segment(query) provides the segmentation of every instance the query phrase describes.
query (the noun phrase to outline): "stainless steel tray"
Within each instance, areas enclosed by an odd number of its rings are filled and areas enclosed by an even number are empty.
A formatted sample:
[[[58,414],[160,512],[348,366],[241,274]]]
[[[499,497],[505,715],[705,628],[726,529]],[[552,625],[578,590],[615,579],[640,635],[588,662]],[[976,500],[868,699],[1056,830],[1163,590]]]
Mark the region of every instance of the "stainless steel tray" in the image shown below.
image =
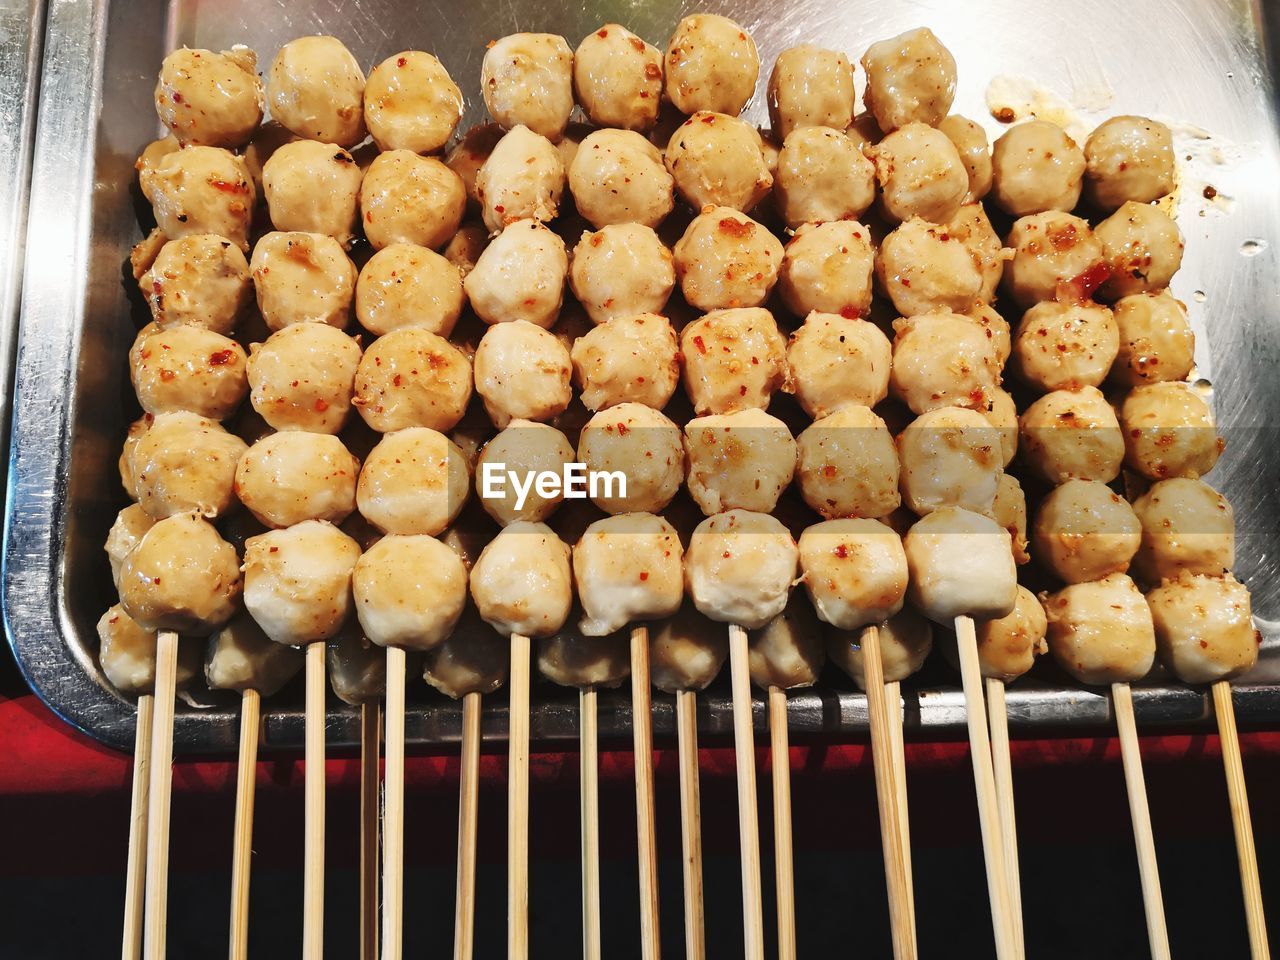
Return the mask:
[[[1234,502],[1239,522],[1239,574],[1250,584],[1264,645],[1262,665],[1236,691],[1242,724],[1280,723],[1280,557],[1277,553],[1280,393],[1274,371],[1279,354],[1280,141],[1268,44],[1280,39],[1274,6],[1262,0],[992,0],[961,4],[945,0],[886,5],[854,0],[667,2],[634,5],[477,2],[210,0],[50,0],[31,195],[4,556],[4,608],[9,639],[32,687],[59,714],[92,736],[119,746],[132,741],[133,705],[109,690],[96,666],[94,624],[113,594],[101,545],[122,498],[114,469],[130,403],[125,355],[136,330],[121,267],[138,236],[132,160],[157,129],[150,93],[164,53],[181,44],[219,49],[243,41],[268,62],[280,44],[298,35],[326,31],[343,38],[366,67],[401,49],[419,47],[439,54],[469,99],[463,128],[484,118],[476,86],[485,42],[520,29],[563,33],[573,43],[608,19],[620,18],[643,37],[662,45],[678,18],[697,8],[737,17],[755,36],[765,65],[749,118],[765,124],[762,92],[773,58],[784,47],[808,40],[859,55],[871,41],[923,23],[932,27],[954,51],[961,71],[956,110],[998,129],[985,104],[987,85],[997,74],[1028,78],[1065,99],[1109,113],[1139,112],[1179,121],[1179,144],[1197,163],[1183,182],[1179,217],[1189,248],[1174,290],[1189,305],[1199,333],[1199,375],[1213,380],[1215,409],[1231,444],[1213,479]],[[1045,664],[1008,691],[1014,732],[1101,729],[1110,720],[1107,698],[1065,683]],[[798,735],[862,736],[866,700],[830,669],[822,686],[791,698],[792,727]],[[935,739],[963,734],[963,700],[944,664],[934,663],[907,685],[909,735]],[[1143,727],[1201,727],[1210,721],[1204,693],[1155,678],[1134,692]],[[179,708],[175,743],[180,752],[232,751],[235,745],[234,703],[225,699],[210,709]],[[459,737],[459,709],[418,684],[412,690],[407,735],[418,744],[447,743]],[[533,736],[545,740],[576,738],[576,699],[569,692],[540,687],[534,694]],[[293,747],[302,743],[300,699],[287,693],[269,704],[264,733],[268,746]],[[729,733],[729,707],[722,686],[701,697],[703,733]],[[627,734],[630,717],[625,695],[604,697],[600,727],[606,736]],[[328,721],[331,745],[356,743],[355,711],[335,704]],[[486,736],[506,735],[501,695],[487,698]],[[654,726],[660,738],[673,732],[671,703],[657,697]],[[1220,194],[1211,204],[1201,194],[1206,182]],[[1006,80],[1006,94],[1027,86]]]

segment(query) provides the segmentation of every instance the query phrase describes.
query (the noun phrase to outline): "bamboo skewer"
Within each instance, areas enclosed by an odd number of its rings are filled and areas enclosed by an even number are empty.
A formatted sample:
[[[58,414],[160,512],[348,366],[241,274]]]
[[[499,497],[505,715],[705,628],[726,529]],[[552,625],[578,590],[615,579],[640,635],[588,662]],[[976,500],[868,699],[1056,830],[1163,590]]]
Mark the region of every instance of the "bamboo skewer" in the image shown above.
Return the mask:
[[[255,790],[260,718],[260,696],[257,690],[245,689],[242,694],[232,869],[231,916],[229,938],[231,960],[246,960],[248,953],[248,922]]]
[[[763,921],[754,747],[754,734],[748,662],[748,637],[745,629],[737,625],[729,625],[729,637],[741,854],[745,954],[746,960],[763,960]]]
[[[584,960],[601,960],[600,880],[599,865],[598,739],[598,723],[597,694],[595,688],[580,689],[580,770],[581,792],[580,798],[582,871],[583,953]]]
[[[137,699],[137,707],[126,884],[121,960],[137,960],[142,951],[144,890],[148,839],[147,823],[154,701],[153,694],[140,694]]]
[[[787,705],[787,694],[777,686],[770,686],[768,690],[769,721],[771,744],[775,861],[775,888],[778,936],[778,960],[796,960],[796,929],[794,899],[794,875]]]
[[[651,702],[648,627],[635,625],[631,631],[630,651],[631,669],[633,747],[635,771],[641,931],[641,956],[647,960],[656,960],[660,955],[659,901],[654,803],[652,744],[652,711]]]
[[[360,860],[360,960],[377,960],[379,948],[378,910],[379,906],[379,790],[380,786],[379,757],[381,738],[381,708],[377,701],[361,703],[360,712],[361,742],[361,770],[360,803],[361,825]]]
[[[526,636],[513,633],[511,639],[510,697],[509,718],[508,851],[508,960],[525,960],[528,956],[528,828],[530,639]]]
[[[889,722],[897,806],[897,821],[910,916],[910,928],[914,936],[916,929],[913,878],[906,778],[905,751],[903,731],[903,708],[900,682],[894,681],[884,685]]]
[[[1005,686],[1002,680],[995,678],[986,678],[985,683],[989,727],[991,736],[992,754],[1006,875],[1008,884],[1010,915],[1013,929],[1014,947],[1018,960],[1025,958],[1025,946],[1022,911],[1019,862],[1016,831],[1016,817],[1013,788]]]
[[[703,902],[703,880],[701,844],[700,791],[698,762],[696,692],[682,689],[675,694],[679,758],[684,894],[684,915],[686,960],[706,960]]]
[[[463,713],[459,797],[458,857],[456,895],[454,960],[471,960],[474,949],[474,928],[477,820],[478,813],[479,755],[481,728],[481,694],[473,691],[463,696]]]
[[[166,954],[168,854],[172,779],[173,742],[178,638],[176,632],[164,630],[158,633],[152,724],[147,816],[144,936],[144,955],[147,960],[161,960]]]
[[[322,960],[324,932],[325,744],[326,707],[325,703],[326,681],[325,643],[313,642],[306,646],[304,786],[305,802],[304,829],[303,960]]]
[[[383,827],[383,907],[382,960],[399,960],[402,954],[403,908],[403,861],[405,718],[405,698],[407,659],[403,648],[388,646],[386,650],[385,771]]]

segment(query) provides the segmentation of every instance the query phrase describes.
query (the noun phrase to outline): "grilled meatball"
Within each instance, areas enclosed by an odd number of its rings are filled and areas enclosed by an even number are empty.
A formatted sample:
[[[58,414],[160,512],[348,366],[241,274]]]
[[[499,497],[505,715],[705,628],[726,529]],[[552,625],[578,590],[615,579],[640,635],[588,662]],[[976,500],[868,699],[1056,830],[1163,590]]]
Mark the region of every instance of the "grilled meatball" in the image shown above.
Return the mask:
[[[813,312],[791,336],[787,348],[787,362],[794,380],[797,400],[811,417],[819,419],[850,405],[872,407],[884,399],[888,392],[891,358],[891,347],[888,339],[875,324],[865,320],[848,318],[836,314]]]
[[[223,237],[243,250],[247,250],[250,225],[255,199],[255,187],[244,160],[225,149],[205,146],[191,146],[164,156],[158,163],[147,181],[157,227],[171,240],[179,240],[193,235],[212,234]]]
[[[596,232],[584,232],[573,252],[569,273],[569,282],[575,296],[595,323],[647,313],[656,314],[664,310],[675,284],[675,270],[672,252],[664,245],[652,228],[639,223],[609,224]]]
[[[213,234],[195,234],[166,242],[139,281],[139,286],[148,303],[154,321],[164,328],[181,325],[203,326],[219,334],[231,334],[252,295],[252,279],[248,262],[240,248],[228,240]]]
[[[1088,293],[1081,285],[1096,286],[1097,280],[1106,277],[1102,244],[1086,220],[1055,210],[1022,217],[1014,223],[1007,241],[1014,254],[1004,272],[1004,288],[1015,302],[1025,307],[1064,295],[1063,299],[1087,299]]]
[[[674,616],[653,625],[649,629],[650,640],[649,653],[651,682],[658,689],[668,693],[703,690],[715,679],[728,655],[728,639],[726,631],[716,628],[689,602],[684,602]]]
[[[315,433],[337,433],[345,425],[351,406],[355,378],[361,356],[359,344],[345,333],[325,324],[302,323],[288,326],[275,333],[264,343],[253,345],[247,367],[247,379],[252,391],[250,397],[254,410],[276,430],[304,430]]]
[[[98,662],[109,682],[123,694],[150,694],[154,690],[157,654],[157,632],[142,627],[128,615],[119,603],[107,610],[96,624],[99,641]],[[199,667],[200,647],[196,644],[179,642],[175,683],[180,690],[189,684]]]
[[[1047,652],[1045,638],[1047,631],[1047,620],[1043,606],[1033,593],[1019,585],[1014,610],[1005,617],[981,621],[975,624],[978,658],[982,676],[998,679],[1007,684],[1028,672],[1034,664],[1036,657]]]
[[[163,330],[151,323],[139,333],[130,352],[131,379],[143,410],[152,414],[186,410],[214,420],[224,420],[233,414],[248,391],[246,372],[247,359],[243,350],[235,341],[205,328],[189,325],[179,325]]]
[[[897,442],[901,466],[901,490],[906,505],[920,516],[946,506],[959,506],[978,513],[990,514],[1002,470],[1002,453],[996,431],[981,413],[959,407],[939,407],[920,416],[902,431]]]
[[[441,337],[420,328],[402,328],[375,340],[360,361],[354,381],[354,404],[367,424],[381,433],[419,426],[440,430],[450,430],[462,417],[472,393],[472,369],[467,357],[457,348]]]
[[[712,620],[737,624],[747,629],[760,629],[784,610],[796,575],[798,549],[786,527],[771,515],[734,510],[707,518],[698,525],[691,537],[686,555],[685,573],[686,587],[697,609]]]
[[[442,433],[423,427],[414,427],[387,434],[369,454],[360,472],[356,493],[358,509],[365,518],[385,533],[439,535],[451,524],[466,501],[470,483],[466,461],[460,449]]]
[[[275,232],[266,235],[256,243],[250,263],[260,311],[268,327],[274,331],[294,323],[309,322],[325,323],[344,330],[350,321],[357,271],[339,243],[331,237],[315,233]]]
[[[867,75],[866,104],[881,129],[890,133],[911,122],[936,125],[946,116],[954,98],[956,85],[956,65],[953,56],[928,28],[918,28],[871,45],[860,61]]]
[[[991,519],[956,506],[945,506],[918,520],[902,539],[909,572],[908,599],[929,619],[946,624],[961,616],[969,616],[979,620],[1003,617],[1014,611],[1017,594],[1016,569],[1012,555],[1009,534]]]
[[[1028,552],[1027,521],[1027,509],[1026,498],[1021,485],[1016,477],[1008,473],[1002,473],[999,479],[995,496],[989,516],[1009,533],[1015,562],[1020,565],[1028,563],[1031,558]]]
[[[365,138],[363,107],[365,77],[359,65],[348,49],[336,38],[329,36],[307,36],[290,41],[281,48],[270,67],[267,79],[267,99],[272,117],[298,136],[335,143],[344,147],[352,147]]]
[[[537,666],[540,673],[556,684],[585,690],[619,687],[630,675],[630,638],[627,630],[605,637],[586,637],[579,628],[576,607],[560,630],[540,640],[537,645]]]
[[[900,682],[920,670],[933,646],[932,627],[929,621],[911,607],[904,607],[899,613],[877,625],[883,676],[885,683]],[[860,689],[866,690],[864,659],[862,647],[862,632],[865,627],[852,631],[843,631],[832,629],[825,631],[827,657],[849,675]]]
[[[1117,355],[1119,347],[1119,331],[1111,310],[1097,304],[1044,301],[1025,312],[1014,341],[1012,355],[1017,371],[1026,382],[1042,392],[1102,385]]]
[[[665,153],[665,164],[682,198],[696,211],[709,205],[728,207],[742,211],[750,211],[767,195],[773,184],[773,177],[765,162],[762,139],[755,127],[734,116],[700,110],[678,127],[669,140]]]
[[[1181,265],[1184,247],[1183,237],[1176,224],[1166,213],[1155,206],[1128,201],[1112,215],[1097,225],[1096,236],[1102,245],[1104,257],[1111,274],[1099,292],[1105,299],[1114,299],[1142,292],[1153,292],[1166,288]]]
[[[798,436],[797,476],[802,497],[809,506],[825,518],[858,517],[880,518],[888,515],[900,506],[898,454],[886,424],[869,407],[851,404],[840,407],[836,412],[816,420]]]
[[[784,141],[794,129],[806,127],[825,127],[843,131],[852,121],[855,104],[853,69],[845,53],[812,45],[802,45],[783,50],[777,57],[768,82],[767,94],[770,122],[774,135]]]
[[[506,637],[514,633],[533,638],[554,635],[564,624],[570,611],[572,596],[572,576],[570,568],[570,550],[547,525],[516,521],[509,525],[484,548],[470,573],[470,589],[478,610],[483,619]]]
[[[338,633],[352,608],[352,573],[361,552],[357,542],[332,525],[318,520],[308,520],[285,529],[275,530],[248,539],[245,544],[244,567],[244,605],[270,639],[278,643],[297,645],[330,639]]]
[[[683,552],[678,534],[667,520],[649,513],[629,513],[604,518],[591,524],[574,547],[572,554],[574,578],[583,612],[579,628],[585,636],[608,636],[633,621],[659,619],[670,616],[679,608],[683,594]]]
[[[918,415],[946,406],[984,407],[988,396],[1000,383],[1000,366],[995,353],[993,341],[982,328],[967,317],[946,311],[938,311],[896,320],[890,383],[893,393]]]
[[[377,250],[394,243],[412,243],[438,250],[453,237],[461,223],[466,204],[466,190],[462,179],[442,162],[434,157],[423,157],[406,150],[392,150],[378,155],[368,167],[360,187],[360,207],[364,232],[371,246]]]
[[[467,600],[467,571],[462,562],[448,546],[433,537],[422,535],[389,535],[381,539],[361,555],[355,564],[351,580],[356,612],[362,629],[369,640],[380,646],[395,646],[417,650],[429,650],[441,643],[451,634]]]
[[[507,681],[510,663],[510,645],[507,640],[482,621],[472,606],[468,606],[449,637],[426,653],[423,665],[423,678],[432,687],[452,698],[459,699],[471,694],[493,693]]]
[[[994,144],[992,155],[993,182],[991,195],[997,206],[1016,218],[1051,210],[1068,211],[1076,207],[1080,198],[1086,163],[1082,150],[1062,128],[1050,122],[1035,119],[1010,127]]]
[[[137,545],[145,534],[157,522],[139,504],[133,503],[121,510],[108,533],[105,547],[112,573],[113,582],[119,589],[120,581],[120,571],[126,557]]]
[[[373,141],[381,151],[404,149],[423,154],[436,152],[447,144],[461,118],[464,103],[462,93],[440,61],[428,52],[410,50],[389,57],[371,71],[364,89],[364,117]]]
[[[557,35],[537,33],[516,33],[490,44],[483,59],[481,74],[481,90],[488,111],[499,124],[509,129],[521,124],[554,142],[560,141],[573,108],[573,53],[565,39]]]
[[[1007,468],[1017,453],[1019,430],[1019,420],[1015,402],[1011,394],[1001,388],[996,388],[988,394],[986,406],[979,410],[995,430],[999,438],[1002,465]]]
[[[305,659],[298,648],[272,642],[248,613],[241,611],[208,640],[203,674],[209,688],[240,691],[253,690],[265,697],[272,696],[301,671]]]
[[[1142,580],[1153,584],[1176,577],[1183,571],[1198,575],[1221,576],[1234,567],[1234,512],[1226,498],[1202,481],[1188,478],[1174,478],[1153,483],[1148,491],[1134,501],[1133,508],[1142,528],[1142,542],[1134,561],[1134,568]]]
[[[247,445],[213,421],[188,412],[172,412],[156,416],[127,454],[133,488],[142,507],[156,519],[193,511],[211,519],[224,514],[234,503],[232,487],[236,465]]]
[[[1046,394],[1025,410],[1019,421],[1019,441],[1028,467],[1051,484],[1059,484],[1070,478],[1110,482],[1119,476],[1125,444],[1115,412],[1097,388],[1084,387],[1077,390],[1061,390]]]
[[[1084,153],[1086,159],[1085,194],[1093,206],[1111,212],[1129,201],[1148,203],[1169,194],[1174,189],[1176,174],[1171,131],[1164,124],[1140,116],[1118,116],[1106,120],[1092,132],[1085,144]]]
[[[219,53],[209,50],[183,47],[168,54],[163,60],[154,94],[156,109],[162,123],[184,144],[234,148],[246,143],[257,128],[263,113],[263,88],[256,72],[256,54],[244,46]]]
[[[334,144],[308,140],[299,140],[280,146],[266,162],[262,170],[263,189],[272,223],[277,230],[316,233],[332,237],[344,246],[351,246],[359,219],[358,196],[363,174],[350,153]]]
[[[1216,463],[1225,445],[1225,440],[1218,435],[1212,413],[1207,403],[1186,384],[1167,382],[1134,387],[1120,406],[1120,422],[1126,449],[1125,463],[1132,469],[1153,480],[1183,477],[1197,478],[1209,472]]]
[[[328,677],[335,694],[346,703],[356,705],[381,699],[385,695],[386,675],[386,657],[382,649],[371,643],[364,635],[357,622],[349,622],[338,634],[327,642],[326,656]]]
[[[620,223],[638,223],[651,227],[657,227],[673,207],[673,179],[663,163],[661,151],[635,131],[605,129],[595,131],[583,139],[568,169],[568,183],[578,212],[597,228]]]
[[[867,316],[871,305],[874,255],[869,230],[853,219],[833,222],[801,225],[786,246],[779,271],[778,288],[785,304],[797,317],[805,317],[814,311],[854,318]]]
[[[599,127],[617,128],[645,132],[657,123],[663,88],[662,54],[658,49],[617,23],[609,23],[583,38],[574,54],[573,69],[574,90],[578,101],[592,123]]]
[[[1120,298],[1112,308],[1118,331],[1119,348],[1110,375],[1112,380],[1124,386],[1136,386],[1147,383],[1186,380],[1194,366],[1194,336],[1184,305],[1166,291],[1157,293],[1140,293]]]
[[[732,19],[712,14],[697,14],[681,19],[668,43],[665,56],[666,71],[665,86],[667,97],[677,109],[686,114],[707,110],[737,116],[753,95],[760,65],[759,55],[752,37]]]
[[[825,660],[821,631],[811,605],[801,592],[792,594],[783,610],[761,627],[751,630],[749,638],[748,665],[751,681],[764,690],[773,687],[792,689],[812,686],[820,676]]]
[[[485,495],[486,465],[510,465],[510,469],[523,470],[528,477],[544,471],[563,475],[565,465],[573,461],[575,452],[565,435],[552,426],[516,418],[482,448],[476,466],[476,482],[481,505],[492,518],[504,526],[516,520],[539,522],[546,520],[555,510],[563,499],[563,490],[559,488],[542,490],[534,483],[526,490],[522,502],[519,494],[509,482],[504,485],[500,496]]]
[[[511,419],[549,420],[565,410],[572,398],[570,353],[559,340],[545,329],[523,320],[490,325],[479,343],[474,360],[476,391],[483,399],[486,410],[496,426],[503,428]]]
[[[1247,588],[1229,574],[1218,578],[1184,572],[1175,579],[1167,580],[1147,595],[1154,626],[1157,648],[1161,661],[1183,682],[1200,684],[1232,679],[1250,671],[1257,664],[1260,638],[1253,625],[1250,596]]]
[[[377,336],[406,327],[420,327],[446,338],[451,333],[464,304],[462,277],[457,267],[444,257],[425,247],[406,243],[395,243],[374,254],[360,271],[355,290],[355,313],[361,325]]]
[[[778,156],[774,192],[779,213],[788,227],[795,228],[804,223],[859,219],[875,200],[875,168],[854,142],[842,132],[824,127],[802,127],[788,135]]]
[[[984,278],[980,260],[974,256],[969,246],[945,225],[937,225],[913,216],[884,237],[876,258],[876,273],[898,312],[908,317],[940,310],[964,311],[983,299]]]
[[[767,513],[772,512],[780,496],[792,480],[797,460],[796,443],[784,422],[758,409],[747,409],[728,414],[699,417],[689,421],[684,428],[684,446],[688,461],[687,485],[690,494],[705,514],[710,515],[731,509],[739,509]]]
[[[235,476],[235,493],[257,519],[269,527],[285,527],[310,519],[324,520],[338,525],[355,510],[356,484],[361,465],[338,438],[331,435],[290,431],[272,434],[257,442],[240,457]]]
[[[667,318],[651,313],[640,314],[608,320],[575,340],[571,353],[575,381],[581,390],[581,401],[588,410],[595,411],[626,402],[636,402],[658,409],[665,407],[675,391],[680,376],[676,335]]]
[[[900,538],[892,528],[875,519],[840,519],[824,521],[809,527],[801,534],[798,544],[800,564],[805,587],[819,618],[841,630],[849,630],[888,619],[902,609],[908,578],[906,559]]]
[[[692,221],[673,249],[676,274],[686,301],[695,308],[706,311],[742,307],[757,307],[765,302],[776,281],[783,253],[782,244],[762,225],[744,214],[726,207],[709,207]]]
[[[1042,502],[1037,512],[1033,534],[1036,557],[1057,577],[1068,584],[1101,579],[1112,573],[1125,573],[1138,549],[1141,537],[1141,526],[1131,507],[1123,498],[1099,481],[1069,480],[1053,490]]]
[[[990,191],[993,179],[993,171],[990,145],[985,130],[977,123],[957,114],[951,114],[936,125],[954,144],[966,169],[969,181],[969,188],[964,201],[967,205],[982,200]]]
[[[628,402],[614,406],[595,414],[582,430],[578,448],[578,458],[589,472],[620,472],[625,478],[625,485],[601,483],[599,489],[591,492],[591,500],[606,513],[660,512],[676,494],[684,477],[684,455],[679,428],[661,412],[641,404]]]
[[[143,629],[151,631],[168,630],[200,636],[211,633],[229,620],[235,612],[242,586],[238,559],[235,549],[222,538],[212,524],[195,513],[175,513],[152,526],[123,561],[119,575],[120,602],[125,612]]]
[[[500,139],[476,174],[475,188],[482,210],[485,225],[493,232],[501,231],[506,224],[529,218],[546,222],[557,216],[566,178],[565,166],[557,149],[550,141],[521,125],[516,125]]]
[[[1061,668],[1080,682],[1092,685],[1131,682],[1142,679],[1149,672],[1154,660],[1156,645],[1151,609],[1129,576],[1117,573],[1093,582],[1074,584],[1042,597],[1048,625],[1047,637],[1050,654]]]
[[[877,178],[882,190],[882,203],[885,213],[896,222],[915,216],[934,223],[944,223],[956,215],[965,199],[969,188],[967,171],[954,144],[944,133],[918,122],[908,122],[866,151],[875,164]]]
[[[562,303],[564,283],[568,270],[568,260],[563,241],[542,223],[534,220],[524,220],[510,225],[488,245],[464,281],[464,289],[473,309],[481,319],[490,324],[522,319],[543,327],[550,327],[556,320]]]
[[[743,409],[766,408],[775,389],[790,387],[784,341],[771,314],[766,309],[742,308],[713,311],[685,327],[681,335],[681,352],[684,362],[684,384],[697,413],[728,413]]]

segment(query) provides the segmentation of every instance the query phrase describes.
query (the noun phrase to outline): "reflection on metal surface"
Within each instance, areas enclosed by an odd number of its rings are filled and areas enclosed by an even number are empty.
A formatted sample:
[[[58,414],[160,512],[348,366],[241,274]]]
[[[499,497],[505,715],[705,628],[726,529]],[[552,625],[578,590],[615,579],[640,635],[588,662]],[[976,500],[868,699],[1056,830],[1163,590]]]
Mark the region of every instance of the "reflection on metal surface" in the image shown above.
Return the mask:
[[[1187,304],[1199,335],[1197,375],[1213,383],[1213,405],[1232,444],[1211,478],[1236,505],[1239,576],[1250,584],[1264,637],[1263,663],[1236,696],[1244,724],[1280,721],[1280,698],[1268,684],[1280,681],[1280,560],[1276,548],[1280,467],[1273,421],[1280,408],[1280,389],[1272,372],[1280,356],[1280,327],[1273,311],[1280,291],[1280,150],[1276,122],[1277,93],[1265,55],[1280,39],[1275,5],[1259,0],[1086,0],[1069,4],[1047,0],[922,1],[910,4],[748,0],[622,4],[409,3],[405,1],[180,0],[106,4],[89,0],[51,0],[34,162],[5,550],[5,605],[11,641],[33,686],[62,716],[99,738],[122,745],[131,737],[133,706],[106,688],[94,664],[94,623],[112,596],[102,544],[120,500],[114,471],[131,399],[124,358],[135,332],[121,267],[138,233],[133,159],[157,129],[151,98],[155,72],[166,51],[181,44],[215,48],[248,42],[267,64],[281,43],[299,35],[326,31],[342,38],[366,67],[404,48],[437,52],[467,96],[463,129],[485,118],[476,83],[486,41],[520,29],[560,32],[573,44],[605,20],[619,20],[650,41],[663,46],[677,19],[698,8],[737,17],[756,36],[764,66],[747,118],[765,124],[763,89],[776,53],[801,41],[842,48],[856,58],[872,41],[924,23],[953,50],[960,68],[956,110],[999,132],[985,105],[989,81],[1000,75],[1028,78],[1076,111],[1137,112],[1178,120],[1180,158],[1192,157],[1177,201],[1188,253],[1173,290]],[[1048,672],[1009,689],[1012,728],[1098,729],[1108,722],[1106,698],[1075,687],[1052,686]],[[794,729],[802,733],[858,733],[865,729],[865,698],[846,689],[819,688],[790,698]],[[959,733],[964,723],[961,696],[942,668],[908,693],[908,725],[933,737]],[[1204,692],[1157,683],[1134,691],[1138,720],[1145,726],[1197,727],[1208,721]],[[175,742],[179,750],[231,750],[235,743],[230,703],[217,710],[179,709]],[[417,743],[457,739],[461,709],[429,692],[416,695],[406,733]],[[576,706],[562,691],[535,696],[534,737],[575,738]],[[301,703],[285,697],[263,721],[268,744],[284,747],[302,743]],[[716,688],[699,705],[707,734],[729,730],[729,707]],[[629,719],[626,696],[601,696],[601,730],[620,733]],[[333,745],[357,743],[357,713],[335,707],[328,734]],[[655,730],[672,732],[671,703],[655,697]],[[501,697],[494,698],[487,733],[502,736]],[[1231,202],[1204,199],[1204,184]]]

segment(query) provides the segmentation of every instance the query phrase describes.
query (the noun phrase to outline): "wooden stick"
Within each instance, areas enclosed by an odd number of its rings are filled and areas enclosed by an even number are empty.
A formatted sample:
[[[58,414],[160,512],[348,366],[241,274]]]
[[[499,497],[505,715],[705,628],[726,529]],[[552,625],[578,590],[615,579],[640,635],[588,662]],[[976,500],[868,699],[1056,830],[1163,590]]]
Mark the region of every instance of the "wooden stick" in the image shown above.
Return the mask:
[[[985,678],[985,687],[1002,842],[1009,895],[1010,916],[1013,930],[1014,946],[1018,960],[1023,960],[1025,952],[1020,882],[1020,874],[1016,830],[1016,819],[1004,681],[994,678]]]
[[[631,632],[631,678],[637,826],[641,930],[641,954],[644,960],[656,960],[660,955],[659,898],[654,805],[652,726],[648,627],[635,625]]]
[[[910,929],[914,935],[916,928],[909,817],[903,727],[903,707],[900,682],[894,681],[885,684],[884,688],[890,726],[890,735],[896,792],[899,838],[910,912]]]
[[[144,891],[147,849],[147,822],[154,699],[152,694],[140,694],[137,699],[137,710],[128,851],[122,947],[122,960],[137,960],[142,951]]]
[[[388,646],[386,650],[385,767],[383,827],[383,907],[382,960],[398,960],[402,955],[403,908],[405,703],[407,660],[404,648]]]
[[[323,960],[324,920],[325,757],[326,683],[325,643],[312,641],[306,648],[305,674],[304,829],[303,960]]]
[[[594,688],[580,689],[580,771],[581,793],[580,803],[582,872],[583,952],[584,960],[600,960],[601,954],[598,769],[598,719],[597,694]]]
[[[512,634],[509,704],[508,889],[508,960],[528,960],[528,828],[530,639],[520,634]]]
[[[997,960],[1015,960],[1016,954],[1010,911],[998,806],[974,625],[973,620],[965,615],[954,619],[966,707],[968,729],[977,798]]]
[[[1268,937],[1247,793],[1231,689],[1228,681],[1222,680],[1213,684],[1212,691],[1220,738],[1239,863],[1252,960],[1267,960],[1270,956]]]
[[[684,893],[684,915],[686,960],[706,960],[703,900],[703,879],[701,845],[700,789],[697,738],[696,693],[690,689],[675,693],[679,759]]]
[[[379,942],[379,869],[380,785],[381,705],[376,701],[362,703],[360,708],[361,764],[360,802],[361,824],[360,857],[360,960],[378,960]]]
[[[741,854],[745,956],[746,960],[764,960],[763,919],[754,748],[754,734],[748,658],[748,636],[745,629],[737,625],[729,625],[729,636]]]
[[[478,812],[479,758],[481,731],[481,694],[473,691],[463,697],[463,720],[460,773],[457,886],[455,916],[454,960],[471,960],[474,949],[474,928],[477,820]]]
[[[1129,804],[1138,857],[1150,949],[1153,960],[1169,960],[1170,952],[1146,788],[1134,715],[1131,689],[1129,683],[1112,683],[1112,695],[1120,741]]]
[[[775,889],[778,937],[778,960],[796,960],[796,930],[794,896],[794,877],[787,699],[785,691],[775,685],[768,688],[768,706],[771,747],[775,861]]]
[[[256,690],[246,689],[242,694],[232,869],[231,914],[229,937],[231,960],[246,960],[248,953],[248,926],[254,807],[260,716],[260,696]]]
[[[868,625],[862,631],[860,637],[876,785],[894,956],[899,960],[914,960],[916,953],[915,933],[911,926],[912,911],[910,905],[905,871],[897,788],[894,781],[893,753],[885,691],[878,625]]]
[[[158,633],[151,741],[151,753],[146,842],[147,858],[145,882],[144,953],[146,960],[163,960],[166,951],[168,855],[172,776],[174,715],[175,711],[178,635],[170,630]]]

